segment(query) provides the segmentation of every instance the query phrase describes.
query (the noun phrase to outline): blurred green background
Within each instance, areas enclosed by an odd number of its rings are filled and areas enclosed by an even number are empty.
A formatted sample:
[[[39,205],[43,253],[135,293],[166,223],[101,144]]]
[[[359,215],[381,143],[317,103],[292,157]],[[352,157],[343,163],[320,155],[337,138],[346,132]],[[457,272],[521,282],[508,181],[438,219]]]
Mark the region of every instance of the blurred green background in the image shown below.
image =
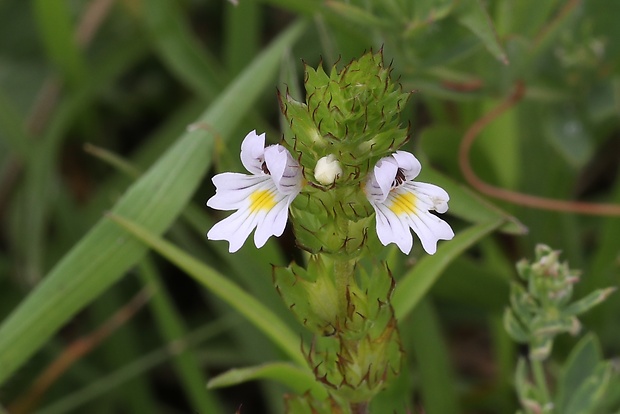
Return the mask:
[[[220,216],[203,205],[214,192],[209,176],[224,170],[242,171],[238,156],[240,142],[249,130],[265,131],[272,143],[281,136],[277,88],[303,100],[303,65],[342,65],[370,50],[381,50],[405,90],[415,91],[401,121],[411,123],[412,137],[406,148],[451,180],[450,188],[470,187],[459,168],[458,147],[468,127],[511,94],[519,81],[525,86],[523,99],[482,131],[471,152],[471,166],[484,181],[499,187],[553,199],[620,204],[620,24],[620,3],[603,0],[459,0],[240,0],[237,6],[223,0],[0,0],[0,401],[8,412],[173,413],[260,413],[281,413],[286,387],[267,380],[207,391],[205,381],[228,369],[288,358],[279,346],[230,307],[214,289],[205,289],[102,215],[110,209],[161,235],[240,285],[299,336],[302,331],[285,309],[271,283],[271,264],[283,265],[302,256],[292,248],[293,236],[288,232],[258,252],[249,241],[238,255],[228,255],[225,243],[207,241],[203,235]],[[518,349],[504,333],[501,320],[516,259],[531,257],[536,243],[548,243],[584,273],[575,293],[578,298],[598,287],[617,286],[620,267],[620,217],[545,211],[489,199],[528,228],[527,234],[493,233],[451,262],[422,302],[400,323],[407,358],[403,376],[381,399],[402,401],[398,413],[423,407],[427,413],[508,413],[517,408],[511,382]],[[620,299],[613,297],[584,317],[584,330],[598,334],[607,358],[620,353]],[[600,412],[617,412],[620,406],[620,380],[615,376]],[[446,216],[458,235],[476,213]],[[577,338],[561,337],[555,356],[561,362]],[[401,270],[416,263],[419,249],[409,257],[394,259]],[[76,359],[63,367],[60,355]],[[106,331],[112,320],[119,321],[117,329]]]

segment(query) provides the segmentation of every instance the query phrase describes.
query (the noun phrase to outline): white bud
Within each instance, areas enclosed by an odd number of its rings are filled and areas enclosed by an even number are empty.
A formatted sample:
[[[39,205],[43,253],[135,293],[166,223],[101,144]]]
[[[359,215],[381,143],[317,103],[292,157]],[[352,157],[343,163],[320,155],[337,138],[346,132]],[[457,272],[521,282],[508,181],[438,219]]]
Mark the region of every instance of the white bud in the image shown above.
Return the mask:
[[[329,154],[329,155],[318,160],[314,172],[315,179],[320,183],[324,185],[331,185],[342,175],[343,171],[341,166],[339,162],[333,154]]]

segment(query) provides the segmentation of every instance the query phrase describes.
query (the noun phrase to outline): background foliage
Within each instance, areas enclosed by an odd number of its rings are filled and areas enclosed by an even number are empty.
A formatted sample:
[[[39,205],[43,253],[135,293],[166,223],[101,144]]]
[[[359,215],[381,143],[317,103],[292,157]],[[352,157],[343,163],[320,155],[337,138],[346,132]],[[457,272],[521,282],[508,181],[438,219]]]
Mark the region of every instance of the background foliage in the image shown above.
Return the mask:
[[[578,299],[594,289],[618,284],[620,248],[618,215],[578,214],[529,208],[500,200],[483,201],[462,174],[458,148],[468,128],[522,85],[524,97],[484,129],[471,149],[471,167],[482,180],[502,188],[559,200],[619,204],[620,27],[616,21],[620,6],[608,1],[460,0],[261,0],[239,0],[239,6],[216,0],[0,0],[0,330],[0,402],[11,412],[226,413],[242,408],[243,413],[282,412],[284,392],[302,392],[309,383],[298,344],[301,332],[271,284],[271,265],[304,259],[292,247],[292,234],[271,241],[259,252],[249,243],[235,256],[227,254],[225,243],[205,241],[204,233],[219,216],[203,207],[213,190],[208,176],[223,170],[241,170],[237,152],[242,138],[252,129],[263,130],[274,143],[280,136],[276,87],[301,99],[302,60],[311,66],[341,64],[380,47],[404,89],[416,91],[405,113],[413,133],[407,147],[425,162],[424,179],[445,187],[452,196],[449,220],[458,237],[424,259],[418,246],[409,258],[387,249],[391,269],[401,282],[393,300],[408,356],[402,377],[376,401],[376,411],[424,408],[426,413],[511,413],[517,408],[512,381],[519,349],[506,337],[501,321],[516,260],[530,255],[538,242],[560,249],[572,267],[584,270],[575,294]],[[613,297],[583,317],[584,331],[596,332],[607,359],[620,353],[619,300]],[[205,389],[206,382],[224,370],[280,361],[276,364],[240,375],[274,380],[240,384],[233,376],[211,386],[235,384],[232,388]],[[616,412],[620,404],[620,380],[614,376],[599,412]],[[555,361],[562,362],[578,339],[564,335],[555,343]],[[146,243],[160,254],[147,253]]]

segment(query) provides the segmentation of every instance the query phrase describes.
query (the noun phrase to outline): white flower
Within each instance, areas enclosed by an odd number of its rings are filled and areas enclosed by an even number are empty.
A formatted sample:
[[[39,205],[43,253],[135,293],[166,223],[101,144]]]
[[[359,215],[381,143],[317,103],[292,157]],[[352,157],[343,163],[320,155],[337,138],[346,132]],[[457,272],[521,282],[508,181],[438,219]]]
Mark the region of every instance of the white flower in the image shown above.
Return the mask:
[[[288,216],[288,208],[301,189],[302,175],[300,165],[282,145],[272,145],[265,148],[265,134],[257,135],[255,131],[251,131],[242,142],[240,158],[244,166],[252,175],[233,173],[224,173],[214,176],[212,180],[216,187],[216,194],[206,202],[209,207],[220,210],[238,210],[230,216],[214,225],[206,236],[212,240],[226,240],[230,242],[229,249],[230,253],[238,251],[255,227],[254,241],[257,247],[262,247],[271,235],[280,236],[284,231]]]
[[[429,212],[433,210],[442,213],[447,212],[449,196],[446,191],[435,185],[411,181],[419,174],[421,167],[420,163],[412,154],[403,151],[396,151],[395,153],[378,161],[367,182],[365,188],[366,196],[376,212],[376,228],[378,237],[382,244],[396,243],[402,252],[407,254],[411,251],[413,244],[413,239],[409,228],[413,230],[420,239],[424,250],[430,254],[436,253],[437,240],[449,240],[453,238],[454,234],[450,226],[444,221]]]
[[[342,175],[343,171],[341,166],[338,160],[333,154],[330,154],[325,157],[323,157],[317,161],[314,172],[315,179],[320,183],[324,185],[331,185]]]

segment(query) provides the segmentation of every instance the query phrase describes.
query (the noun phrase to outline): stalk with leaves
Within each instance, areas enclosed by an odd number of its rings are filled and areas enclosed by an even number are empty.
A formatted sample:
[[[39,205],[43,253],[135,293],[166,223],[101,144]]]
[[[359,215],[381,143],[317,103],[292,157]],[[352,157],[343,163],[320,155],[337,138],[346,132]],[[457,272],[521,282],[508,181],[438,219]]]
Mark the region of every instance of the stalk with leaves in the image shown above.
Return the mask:
[[[289,126],[280,144],[265,146],[265,135],[251,131],[242,143],[241,160],[250,174],[224,173],[213,177],[218,192],[207,202],[212,208],[237,211],[213,227],[208,234],[210,239],[230,241],[230,252],[238,251],[253,230],[256,247],[261,247],[271,235],[281,236],[290,215],[297,245],[309,254],[305,265],[293,263],[287,267],[275,267],[273,273],[275,286],[289,308],[300,322],[315,335],[312,343],[304,348],[305,356],[316,378],[327,390],[328,399],[318,399],[313,394],[287,397],[288,411],[292,413],[365,413],[371,400],[400,370],[402,353],[394,311],[390,303],[394,281],[386,263],[374,258],[382,247],[394,242],[406,255],[413,247],[412,229],[418,236],[424,249],[431,254],[435,253],[438,240],[449,240],[455,235],[447,223],[430,212],[447,212],[449,195],[438,186],[413,181],[422,169],[419,161],[412,154],[398,149],[408,140],[408,129],[400,126],[399,115],[410,96],[390,79],[391,68],[383,66],[382,53],[369,53],[340,70],[334,67],[329,74],[322,69],[305,68],[306,102],[298,102],[287,94],[280,96],[280,106]]]
[[[560,252],[541,244],[536,247],[536,259],[531,263],[524,259],[517,264],[518,274],[526,286],[516,282],[511,284],[510,305],[504,312],[504,324],[510,336],[516,341],[529,345],[528,362],[522,357],[518,363],[516,373],[516,385],[518,396],[525,413],[531,414],[546,413],[592,413],[600,401],[608,384],[611,373],[611,365],[609,361],[603,361],[597,340],[593,335],[587,336],[577,345],[563,370],[557,395],[552,398],[543,364],[550,357],[555,337],[562,333],[578,334],[582,325],[576,317],[604,301],[616,288],[599,289],[579,300],[571,302],[574,284],[579,281],[579,272],[569,268],[568,263],[559,261]],[[567,389],[576,393],[575,398],[567,393]],[[529,378],[529,372],[532,372],[533,382]]]

